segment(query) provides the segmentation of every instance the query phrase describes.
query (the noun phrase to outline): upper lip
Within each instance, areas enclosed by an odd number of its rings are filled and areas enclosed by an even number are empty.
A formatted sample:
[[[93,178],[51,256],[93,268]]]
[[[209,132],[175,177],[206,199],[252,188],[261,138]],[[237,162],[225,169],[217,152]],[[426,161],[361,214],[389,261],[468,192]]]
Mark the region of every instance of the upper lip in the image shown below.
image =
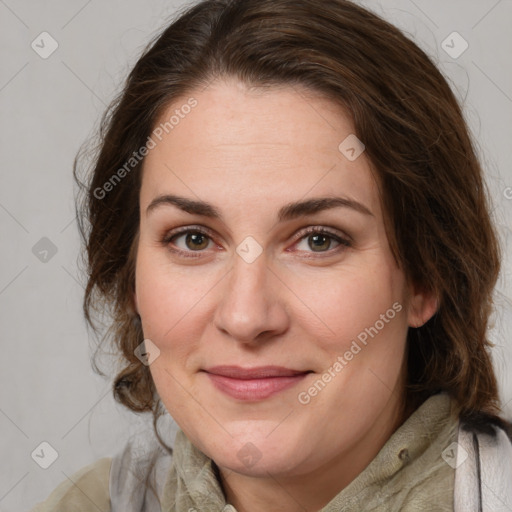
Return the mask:
[[[208,373],[231,378],[248,380],[251,379],[267,378],[272,377],[291,377],[310,372],[307,370],[296,370],[284,367],[276,366],[265,366],[249,368],[245,368],[237,366],[231,366],[223,365],[206,368],[204,371]]]

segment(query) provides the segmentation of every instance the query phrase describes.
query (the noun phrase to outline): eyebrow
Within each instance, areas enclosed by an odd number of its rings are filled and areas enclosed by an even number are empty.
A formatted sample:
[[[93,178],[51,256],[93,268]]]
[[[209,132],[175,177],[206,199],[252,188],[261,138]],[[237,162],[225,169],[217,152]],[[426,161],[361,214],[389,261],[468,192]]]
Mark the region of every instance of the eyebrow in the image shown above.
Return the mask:
[[[355,200],[345,197],[319,197],[287,204],[280,209],[278,213],[278,221],[280,222],[297,218],[302,216],[311,215],[325,210],[342,207],[351,209],[357,212],[365,215],[374,216],[372,212],[363,204]],[[189,199],[181,196],[171,195],[162,195],[153,199],[146,210],[146,216],[158,207],[165,205],[173,205],[187,213],[222,220],[223,216],[217,208],[207,202]]]

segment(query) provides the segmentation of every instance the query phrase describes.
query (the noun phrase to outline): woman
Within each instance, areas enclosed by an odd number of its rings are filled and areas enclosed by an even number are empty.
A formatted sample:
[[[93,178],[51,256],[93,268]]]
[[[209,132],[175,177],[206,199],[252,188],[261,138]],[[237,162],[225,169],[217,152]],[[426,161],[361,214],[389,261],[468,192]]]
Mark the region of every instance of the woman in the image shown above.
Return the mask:
[[[81,220],[90,269],[84,310],[93,327],[96,312],[110,311],[113,319],[110,335],[124,356],[124,366],[114,382],[115,398],[134,411],[152,411],[155,423],[165,408],[180,428],[172,451],[154,428],[161,445],[141,447],[134,440],[116,458],[102,460],[78,473],[35,510],[216,511],[506,510],[511,506],[512,448],[500,411],[496,380],[490,357],[487,327],[499,265],[499,253],[479,164],[460,109],[447,83],[428,57],[399,31],[370,12],[346,0],[214,0],[198,3],[170,25],[137,62],[119,99],[105,117],[100,149],[87,182]]]

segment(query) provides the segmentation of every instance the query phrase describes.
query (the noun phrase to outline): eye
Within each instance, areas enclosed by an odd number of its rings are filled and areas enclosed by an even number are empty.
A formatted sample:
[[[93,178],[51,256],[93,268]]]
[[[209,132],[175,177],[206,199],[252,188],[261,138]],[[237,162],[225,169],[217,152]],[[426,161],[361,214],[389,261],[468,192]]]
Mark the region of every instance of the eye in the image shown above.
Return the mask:
[[[352,246],[350,239],[341,235],[339,232],[332,231],[325,227],[315,226],[301,231],[294,237],[296,241],[293,246],[293,251],[305,252],[309,257],[312,253],[323,254],[333,254]],[[211,249],[215,244],[209,232],[199,227],[186,226],[181,228],[176,229],[166,235],[162,240],[162,244],[173,252],[186,257],[200,257],[207,249]]]
[[[180,230],[176,230],[166,235],[162,242],[166,246],[167,246],[172,250],[179,253],[202,252],[206,249],[210,248],[213,242],[208,233],[198,228],[193,228],[187,227]]]
[[[195,251],[199,250],[206,249],[211,241],[205,234],[198,232],[190,232],[179,236],[175,239],[178,240],[181,238],[184,238],[184,243],[187,249]],[[179,243],[175,244],[179,247]]]
[[[337,233],[332,232],[326,228],[322,227],[313,227],[298,234],[299,242],[295,244],[295,248],[301,251],[321,253],[332,252],[336,250],[343,250],[344,248],[351,247],[351,242]]]

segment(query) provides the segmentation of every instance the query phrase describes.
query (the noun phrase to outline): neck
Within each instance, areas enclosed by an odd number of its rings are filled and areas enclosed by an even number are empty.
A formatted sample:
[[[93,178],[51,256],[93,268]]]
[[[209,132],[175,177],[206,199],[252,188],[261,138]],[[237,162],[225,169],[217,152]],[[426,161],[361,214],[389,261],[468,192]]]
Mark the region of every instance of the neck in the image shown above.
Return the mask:
[[[398,401],[394,399],[398,390],[396,389],[383,413],[359,441],[345,451],[336,455],[322,466],[302,474],[282,475],[268,473],[268,477],[255,477],[234,472],[226,468],[219,467],[218,472],[221,484],[228,503],[232,504],[238,512],[254,512],[262,510],[269,512],[287,511],[292,512],[319,511],[357,477],[375,457],[395,430],[403,423],[409,414],[402,400]]]

